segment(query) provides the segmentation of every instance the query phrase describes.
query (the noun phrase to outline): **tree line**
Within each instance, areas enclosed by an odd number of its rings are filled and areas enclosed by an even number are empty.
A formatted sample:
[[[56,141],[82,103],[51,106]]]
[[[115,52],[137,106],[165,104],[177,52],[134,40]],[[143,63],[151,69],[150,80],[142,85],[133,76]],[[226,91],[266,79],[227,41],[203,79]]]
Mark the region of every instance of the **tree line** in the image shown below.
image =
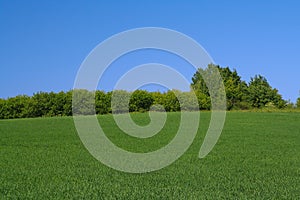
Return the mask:
[[[247,83],[241,79],[236,70],[232,70],[228,67],[222,67],[211,64],[205,69],[199,68],[192,78],[191,91],[187,92],[183,92],[178,90],[171,90],[164,92],[151,92],[144,90],[138,90],[131,92],[120,90],[111,92],[97,91],[93,92],[85,90],[71,90],[67,92],[62,91],[57,93],[51,92],[39,92],[32,95],[33,96],[21,95],[5,99],[0,99],[0,119],[22,118],[26,118],[50,116],[71,116],[73,111],[84,114],[106,114],[114,112],[118,113],[122,113],[127,111],[132,112],[143,112],[151,110],[158,111],[176,112],[182,110],[190,111],[199,110],[211,110],[211,104],[210,93],[206,85],[202,75],[210,73],[213,68],[217,68],[223,80],[226,93],[227,105],[227,110],[243,110],[269,108],[283,109],[286,108],[300,108],[300,96],[295,105],[283,99],[276,88],[273,88],[268,82],[266,78],[260,75],[255,76]],[[75,110],[72,110],[72,101],[73,94],[79,95],[77,102],[73,102]],[[112,94],[116,100],[128,99],[128,102],[124,101],[119,101],[115,104],[112,100]],[[196,94],[196,100],[195,99],[192,92]],[[82,101],[90,101],[83,104]],[[197,101],[197,107],[195,102]]]
[[[192,78],[192,89],[201,96],[205,104],[205,100],[209,101],[209,92],[204,80],[201,74],[207,74],[211,72],[213,68],[217,68],[223,80],[224,85],[226,93],[227,103],[227,110],[238,109],[250,109],[254,108],[275,107],[281,109],[287,107],[295,107],[289,102],[284,100],[276,88],[273,88],[268,82],[266,78],[261,75],[257,75],[252,78],[249,83],[247,83],[241,79],[236,70],[232,70],[228,67],[224,68],[211,64],[205,69],[199,68]],[[210,106],[208,102],[206,109]]]

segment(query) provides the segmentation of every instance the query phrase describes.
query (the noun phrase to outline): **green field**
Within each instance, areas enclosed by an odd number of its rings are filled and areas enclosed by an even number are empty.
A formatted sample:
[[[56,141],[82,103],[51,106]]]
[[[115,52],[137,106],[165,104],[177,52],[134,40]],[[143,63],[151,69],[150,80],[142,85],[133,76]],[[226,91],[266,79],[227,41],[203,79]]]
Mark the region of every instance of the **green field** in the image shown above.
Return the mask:
[[[98,199],[238,199],[299,199],[300,195],[300,113],[254,113],[228,112],[223,132],[217,144],[211,153],[203,159],[198,159],[198,153],[207,129],[210,117],[210,112],[203,112],[201,116],[200,128],[192,146],[181,158],[171,165],[159,171],[143,174],[132,174],[116,171],[102,164],[91,156],[82,144],[77,134],[71,117],[64,117],[9,120],[0,120],[0,199],[67,199],[73,198]],[[165,145],[172,139],[178,128],[180,113],[168,113],[168,119],[165,127],[158,135],[148,139],[138,139],[132,138],[122,133],[115,124],[111,115],[99,116],[99,121],[108,137],[118,146],[131,151],[138,152],[152,151]],[[141,114],[131,114],[138,124],[146,124],[150,121],[146,112]]]

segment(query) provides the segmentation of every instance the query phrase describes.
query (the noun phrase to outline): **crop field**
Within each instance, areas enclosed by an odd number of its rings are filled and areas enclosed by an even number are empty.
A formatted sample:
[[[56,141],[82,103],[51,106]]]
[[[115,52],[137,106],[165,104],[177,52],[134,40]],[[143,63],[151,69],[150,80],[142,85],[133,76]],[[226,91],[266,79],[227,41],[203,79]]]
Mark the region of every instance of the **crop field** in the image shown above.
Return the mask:
[[[198,159],[198,153],[210,121],[210,112],[201,112],[200,128],[194,141],[186,153],[171,165],[158,171],[142,174],[133,174],[117,171],[106,166],[92,157],[82,144],[77,134],[72,117],[62,117],[8,120],[0,120],[0,199],[83,199],[224,199],[299,199],[300,195],[300,113],[271,113],[231,112],[227,113],[226,123],[221,136],[217,144],[209,155],[203,159]],[[123,133],[116,125],[111,114],[97,117],[104,131],[113,143],[124,149],[135,152],[149,152],[165,146],[175,135],[179,125],[180,113],[168,113],[167,122],[161,132],[151,138],[139,139],[131,137]],[[146,125],[150,121],[147,113],[131,114],[137,124]]]

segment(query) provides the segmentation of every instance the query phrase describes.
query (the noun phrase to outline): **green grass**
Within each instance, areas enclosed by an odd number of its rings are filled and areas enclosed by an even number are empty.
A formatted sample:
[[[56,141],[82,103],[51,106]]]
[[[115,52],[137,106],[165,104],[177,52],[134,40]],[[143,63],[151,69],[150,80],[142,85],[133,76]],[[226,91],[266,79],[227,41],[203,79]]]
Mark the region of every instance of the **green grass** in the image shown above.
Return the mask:
[[[300,195],[300,113],[246,113],[236,112],[228,113],[225,126],[219,141],[211,153],[205,159],[198,159],[199,150],[209,123],[210,113],[202,112],[199,132],[193,144],[181,158],[171,165],[159,171],[143,174],[131,174],[119,172],[105,166],[93,158],[83,146],[75,130],[72,118],[68,117],[10,120],[0,120],[0,199],[67,199],[71,198],[100,199],[238,199],[298,199]],[[180,117],[180,113],[169,113],[167,123],[162,132],[150,139],[135,139],[124,134],[115,124],[111,115],[99,116],[99,121],[108,137],[118,146],[131,151],[138,152],[152,151],[166,145],[173,137],[177,130]],[[142,114],[131,114],[138,124],[146,124],[150,122],[146,112]]]

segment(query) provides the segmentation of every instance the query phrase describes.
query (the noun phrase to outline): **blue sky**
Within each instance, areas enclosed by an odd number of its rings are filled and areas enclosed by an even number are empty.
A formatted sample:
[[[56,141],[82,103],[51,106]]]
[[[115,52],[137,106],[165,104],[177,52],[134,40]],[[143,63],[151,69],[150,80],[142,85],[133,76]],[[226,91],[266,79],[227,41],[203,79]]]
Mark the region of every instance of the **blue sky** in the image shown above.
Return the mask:
[[[197,0],[193,1],[152,1],[148,0],[142,1],[129,0],[125,1],[54,1],[28,1],[0,0],[0,99],[21,94],[31,95],[35,92],[68,90],[72,88],[78,68],[88,54],[97,44],[111,36],[125,30],[142,27],[162,27],[177,30],[193,38],[203,46],[213,58],[216,64],[236,69],[243,79],[247,81],[256,74],[263,74],[273,87],[277,88],[284,98],[294,101],[299,96],[300,84],[300,13],[299,15],[300,1],[260,1],[256,0],[248,1]],[[184,62],[167,54],[158,56],[158,52],[147,51],[119,60],[118,61],[110,79],[98,87],[107,91],[112,88],[115,74],[122,71],[122,66],[132,66],[149,62],[165,63],[178,68],[187,69]],[[193,71],[186,70],[187,77],[192,75]]]

